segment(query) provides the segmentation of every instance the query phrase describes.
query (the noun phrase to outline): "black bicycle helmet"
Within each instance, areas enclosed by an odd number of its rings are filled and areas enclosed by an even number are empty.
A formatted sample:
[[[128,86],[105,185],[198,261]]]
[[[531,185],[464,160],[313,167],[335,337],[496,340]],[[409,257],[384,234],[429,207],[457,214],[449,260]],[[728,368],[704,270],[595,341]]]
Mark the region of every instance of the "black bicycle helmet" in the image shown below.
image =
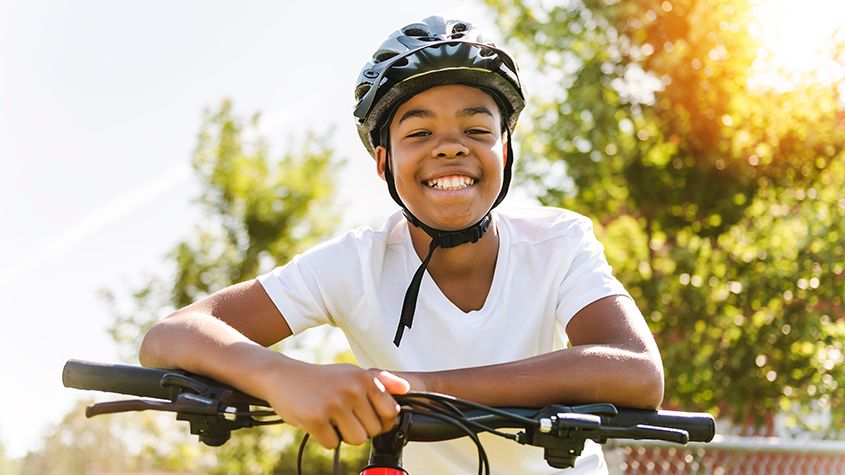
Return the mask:
[[[468,22],[456,20],[445,21],[442,17],[431,16],[418,23],[410,24],[393,33],[381,45],[359,74],[355,90],[356,103],[354,112],[360,138],[371,155],[380,143],[380,131],[401,102],[430,87],[447,84],[464,84],[481,88],[492,94],[503,109],[502,113],[507,119],[507,128],[512,131],[525,104],[516,64],[508,53],[497,47]]]
[[[405,328],[411,327],[422,277],[437,247],[449,248],[479,240],[488,229],[491,220],[490,211],[504,199],[509,187],[513,157],[510,135],[524,106],[524,98],[516,64],[510,55],[485,38],[468,22],[432,16],[419,23],[410,24],[395,32],[381,45],[360,73],[355,90],[356,105],[354,112],[360,137],[371,156],[378,145],[384,145],[390,154],[388,124],[397,108],[410,97],[434,86],[450,84],[462,84],[480,88],[493,97],[501,109],[504,130],[507,135],[507,153],[502,188],[495,202],[481,220],[468,228],[456,231],[438,230],[423,223],[413,215],[403,203],[396,190],[388,156],[385,175],[390,195],[402,209],[409,222],[425,231],[432,239],[428,254],[414,275],[405,296],[394,343],[398,348]]]

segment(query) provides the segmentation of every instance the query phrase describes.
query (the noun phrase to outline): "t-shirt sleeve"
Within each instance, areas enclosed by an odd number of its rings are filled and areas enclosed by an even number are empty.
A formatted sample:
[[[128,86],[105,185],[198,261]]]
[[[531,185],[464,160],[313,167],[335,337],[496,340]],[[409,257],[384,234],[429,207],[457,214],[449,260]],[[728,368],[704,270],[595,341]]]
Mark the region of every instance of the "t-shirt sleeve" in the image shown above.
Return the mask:
[[[361,265],[354,237],[348,235],[320,245],[300,255],[295,256],[290,262],[258,277],[259,281],[292,330],[295,335],[310,328],[324,324],[329,324],[335,326],[342,325],[351,311],[357,306],[363,293],[359,279]]]
[[[608,263],[604,254],[604,247],[594,235],[592,223],[587,217],[580,217],[573,230],[573,244],[575,248],[571,263],[559,287],[556,320],[564,329],[575,314],[588,305],[604,297],[615,295],[629,295],[622,284],[613,276],[611,267]]]

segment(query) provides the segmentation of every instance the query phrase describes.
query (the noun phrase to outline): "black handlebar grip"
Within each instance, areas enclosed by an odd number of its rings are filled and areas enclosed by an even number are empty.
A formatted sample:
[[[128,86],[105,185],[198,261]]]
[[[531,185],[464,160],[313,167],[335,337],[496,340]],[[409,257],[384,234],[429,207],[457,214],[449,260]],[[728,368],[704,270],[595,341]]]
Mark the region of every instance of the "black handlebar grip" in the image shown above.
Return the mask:
[[[639,424],[675,428],[685,430],[689,433],[689,442],[710,442],[715,434],[715,422],[712,415],[705,413],[683,412],[663,410],[658,411],[623,408],[619,408],[619,415],[602,417],[602,424],[608,426],[627,427]]]
[[[94,390],[161,399],[170,399],[170,390],[161,386],[162,377],[169,373],[181,373],[180,371],[146,368],[136,366],[96,363],[77,360],[68,360],[64,367],[62,375],[62,380],[65,387],[88,390]]]

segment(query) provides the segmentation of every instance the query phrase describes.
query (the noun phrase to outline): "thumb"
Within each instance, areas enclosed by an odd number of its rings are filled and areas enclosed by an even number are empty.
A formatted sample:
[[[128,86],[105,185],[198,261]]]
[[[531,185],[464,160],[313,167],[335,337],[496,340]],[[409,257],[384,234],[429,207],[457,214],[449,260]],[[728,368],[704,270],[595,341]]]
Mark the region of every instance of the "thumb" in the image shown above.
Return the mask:
[[[404,394],[410,391],[410,383],[405,379],[386,371],[378,371],[375,376],[378,381],[382,383],[386,391],[391,394]]]

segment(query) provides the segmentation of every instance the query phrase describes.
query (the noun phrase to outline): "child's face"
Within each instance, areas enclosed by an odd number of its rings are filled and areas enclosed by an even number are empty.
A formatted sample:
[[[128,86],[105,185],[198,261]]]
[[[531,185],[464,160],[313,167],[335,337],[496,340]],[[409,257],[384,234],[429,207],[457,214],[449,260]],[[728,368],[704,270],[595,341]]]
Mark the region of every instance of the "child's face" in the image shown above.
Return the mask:
[[[398,194],[411,213],[427,225],[441,230],[458,230],[473,225],[485,215],[499,194],[503,182],[504,152],[499,108],[493,98],[479,89],[462,85],[446,85],[431,88],[414,96],[399,107],[390,123],[391,166]],[[384,179],[386,149],[380,145],[376,150],[378,172]]]

